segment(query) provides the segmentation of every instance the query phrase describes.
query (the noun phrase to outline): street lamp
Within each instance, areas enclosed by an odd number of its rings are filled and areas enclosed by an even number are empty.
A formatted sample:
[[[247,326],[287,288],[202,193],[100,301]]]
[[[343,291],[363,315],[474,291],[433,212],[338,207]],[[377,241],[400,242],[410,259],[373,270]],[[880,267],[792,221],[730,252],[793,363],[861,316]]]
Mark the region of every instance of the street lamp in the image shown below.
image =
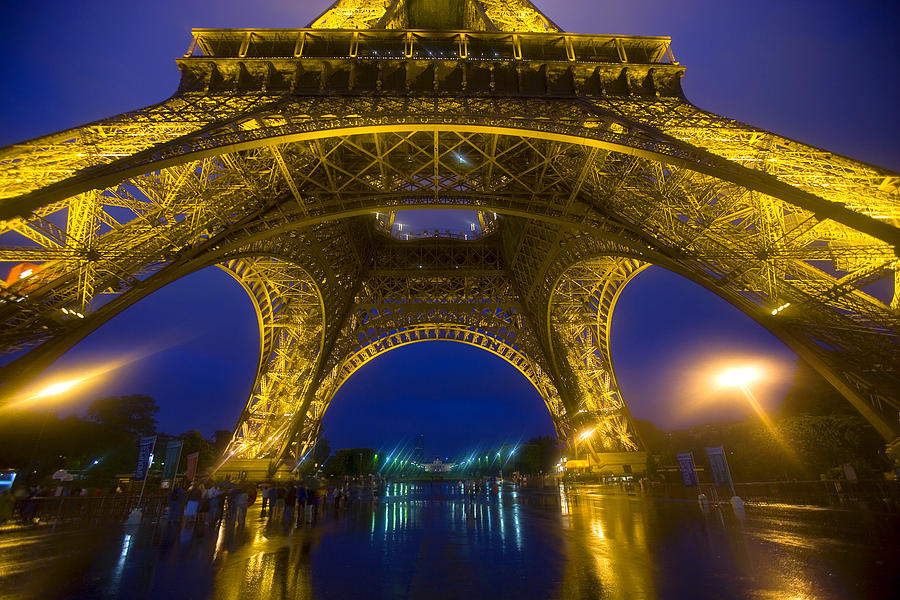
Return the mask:
[[[719,384],[724,387],[733,387],[746,388],[751,383],[759,378],[760,374],[758,370],[754,367],[747,366],[747,367],[732,368],[721,373],[718,378]]]
[[[596,431],[599,427],[594,427],[584,431],[576,437],[574,447],[575,456],[575,460],[578,460],[578,454],[577,452],[578,444],[585,440],[589,439]]]
[[[61,381],[49,385],[30,398],[33,399],[38,399],[53,396],[60,395],[68,391],[80,383],[83,379],[73,379],[71,380]]]
[[[757,399],[750,389],[749,384],[760,379],[761,373],[758,368],[751,366],[744,366],[726,370],[719,374],[718,378],[718,382],[721,387],[735,387],[741,390],[748,402],[769,430],[773,432],[775,431],[774,425]]]

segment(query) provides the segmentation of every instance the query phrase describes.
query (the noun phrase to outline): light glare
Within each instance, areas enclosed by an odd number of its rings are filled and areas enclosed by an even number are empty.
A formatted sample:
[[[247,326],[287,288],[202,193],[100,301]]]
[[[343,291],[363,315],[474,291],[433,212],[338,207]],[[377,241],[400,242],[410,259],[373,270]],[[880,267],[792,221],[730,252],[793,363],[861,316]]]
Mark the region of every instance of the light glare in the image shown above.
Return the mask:
[[[76,385],[81,382],[80,378],[71,380],[59,382],[49,385],[33,397],[35,399],[58,395],[65,393]]]
[[[586,431],[580,434],[577,438],[579,442],[584,440],[591,436],[596,430],[596,428],[594,428]]]
[[[719,384],[724,387],[745,387],[750,383],[758,379],[759,373],[757,369],[752,367],[742,367],[727,370],[719,375],[718,380]]]

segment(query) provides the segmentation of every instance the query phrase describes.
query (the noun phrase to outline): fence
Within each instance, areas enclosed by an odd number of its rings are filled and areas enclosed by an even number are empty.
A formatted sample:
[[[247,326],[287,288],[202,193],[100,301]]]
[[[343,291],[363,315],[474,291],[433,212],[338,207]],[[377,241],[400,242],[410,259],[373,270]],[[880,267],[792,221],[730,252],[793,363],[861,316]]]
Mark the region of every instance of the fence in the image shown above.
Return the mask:
[[[123,522],[134,508],[138,507],[139,494],[115,494],[117,495],[41,497],[20,500],[16,505],[14,515],[24,524],[38,523],[43,524],[51,524],[55,528],[62,525],[83,526],[111,522]],[[167,506],[167,494],[157,494],[151,496],[145,495],[140,503],[144,519],[160,517]]]

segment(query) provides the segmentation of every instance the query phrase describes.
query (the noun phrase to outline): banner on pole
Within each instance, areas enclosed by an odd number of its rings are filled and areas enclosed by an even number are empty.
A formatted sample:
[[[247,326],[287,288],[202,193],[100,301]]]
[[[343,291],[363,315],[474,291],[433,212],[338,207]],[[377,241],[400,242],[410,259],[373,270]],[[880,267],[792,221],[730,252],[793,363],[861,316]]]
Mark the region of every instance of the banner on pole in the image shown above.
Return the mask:
[[[680,465],[683,478],[685,485],[691,487],[699,485],[699,482],[695,467],[693,456],[691,452],[677,454],[677,458]]]
[[[164,470],[162,475],[163,479],[173,479],[176,475],[183,443],[182,439],[176,441],[171,441],[167,442]]]
[[[733,489],[733,483],[723,446],[707,447],[705,449],[708,456],[714,482],[717,487],[725,487]]]
[[[145,479],[150,466],[151,457],[157,437],[155,436],[144,436],[140,438],[139,451],[136,469],[134,479],[136,481],[142,481]]]
[[[199,452],[195,452],[187,455],[186,474],[186,479],[192,483],[196,474],[198,463],[199,456]]]

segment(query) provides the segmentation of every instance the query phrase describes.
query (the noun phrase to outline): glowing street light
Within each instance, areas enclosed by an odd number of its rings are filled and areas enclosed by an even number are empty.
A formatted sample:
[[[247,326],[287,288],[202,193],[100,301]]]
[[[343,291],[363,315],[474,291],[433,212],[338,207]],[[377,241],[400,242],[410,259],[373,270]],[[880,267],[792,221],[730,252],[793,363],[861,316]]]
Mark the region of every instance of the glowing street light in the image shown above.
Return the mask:
[[[70,390],[83,380],[80,379],[74,379],[54,383],[49,385],[32,397],[32,399],[38,399],[47,397],[60,395]]]
[[[592,436],[596,431],[597,429],[595,426],[594,428],[587,430],[583,432],[577,437],[577,441],[580,442],[585,440]]]
[[[588,439],[597,431],[598,427],[594,427],[584,431],[576,437],[574,447],[575,456],[575,460],[579,459],[578,458],[578,445],[582,442]]]
[[[738,368],[733,368],[723,372],[719,375],[718,380],[721,387],[732,387],[745,388],[751,383],[759,378],[760,374],[756,368],[752,367],[742,367]]]
[[[729,369],[718,375],[718,382],[721,387],[735,387],[741,390],[748,402],[768,429],[775,434],[776,431],[774,425],[757,399],[750,389],[749,384],[761,378],[761,374],[760,370],[752,366],[746,366]]]

